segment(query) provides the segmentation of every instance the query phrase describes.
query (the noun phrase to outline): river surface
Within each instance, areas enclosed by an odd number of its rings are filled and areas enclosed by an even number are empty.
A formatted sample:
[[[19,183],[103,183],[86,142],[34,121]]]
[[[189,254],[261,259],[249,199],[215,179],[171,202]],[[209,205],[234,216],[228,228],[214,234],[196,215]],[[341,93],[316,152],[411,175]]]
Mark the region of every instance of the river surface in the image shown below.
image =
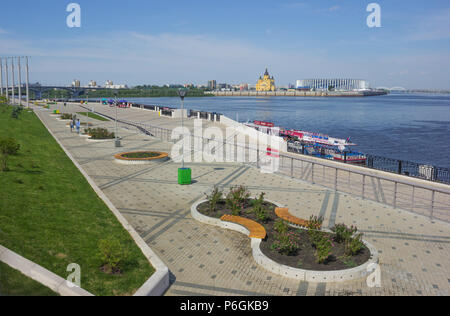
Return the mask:
[[[259,120],[274,122],[276,126],[322,133],[333,137],[344,138],[351,137],[352,142],[358,144],[354,150],[370,154],[409,161],[433,165],[450,169],[450,94],[392,94],[385,96],[354,98],[259,97],[219,97],[185,98],[185,107],[189,109],[221,113],[233,119],[238,118],[240,122]],[[180,100],[176,98],[128,98],[129,101],[145,104],[175,107],[180,107]]]

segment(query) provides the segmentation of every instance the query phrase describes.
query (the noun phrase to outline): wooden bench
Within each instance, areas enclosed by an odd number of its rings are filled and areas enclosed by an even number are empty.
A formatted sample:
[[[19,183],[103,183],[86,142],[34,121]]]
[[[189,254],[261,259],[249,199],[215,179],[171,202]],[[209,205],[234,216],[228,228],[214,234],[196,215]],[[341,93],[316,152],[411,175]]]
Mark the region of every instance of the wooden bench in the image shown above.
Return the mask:
[[[307,228],[309,224],[309,221],[307,220],[301,219],[294,216],[289,213],[289,209],[287,208],[276,208],[275,211],[276,215],[282,219],[285,220],[290,223],[301,227]]]
[[[243,226],[249,230],[250,232],[249,237],[252,238],[264,239],[266,236],[266,231],[264,227],[258,223],[249,219],[244,218],[239,216],[227,215],[223,215],[221,218],[222,221],[230,222],[238,224]]]

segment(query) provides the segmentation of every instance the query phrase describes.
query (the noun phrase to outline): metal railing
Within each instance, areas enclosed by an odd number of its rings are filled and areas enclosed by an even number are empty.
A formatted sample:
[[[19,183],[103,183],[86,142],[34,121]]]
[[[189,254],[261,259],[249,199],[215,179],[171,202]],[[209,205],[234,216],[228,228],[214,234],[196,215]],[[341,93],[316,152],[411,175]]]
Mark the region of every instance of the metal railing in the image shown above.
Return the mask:
[[[362,156],[366,157],[365,163],[361,165],[368,168],[385,171],[398,174],[422,179],[435,182],[450,184],[450,169],[401,160],[372,155],[359,154]],[[300,154],[313,156],[319,158],[327,159],[324,155],[312,154],[307,150],[305,150],[309,144],[299,144],[295,145],[291,143],[288,146],[288,152],[296,153]],[[351,163],[344,158],[341,163]]]

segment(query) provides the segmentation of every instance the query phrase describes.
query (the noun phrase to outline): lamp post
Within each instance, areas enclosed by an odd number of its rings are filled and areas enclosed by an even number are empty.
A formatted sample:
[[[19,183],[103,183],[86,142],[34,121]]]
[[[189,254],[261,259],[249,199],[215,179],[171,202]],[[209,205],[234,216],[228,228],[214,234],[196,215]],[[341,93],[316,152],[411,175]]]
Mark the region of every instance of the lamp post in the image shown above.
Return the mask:
[[[89,117],[89,92],[90,91],[86,90],[86,95],[87,99],[86,103],[88,108],[87,115],[88,119]]]
[[[4,92],[3,94],[3,60],[1,56],[0,59],[0,93],[3,97]]]
[[[15,104],[15,76],[14,61],[14,57],[11,57],[11,66],[12,82],[12,104]]]
[[[6,98],[8,101],[9,97],[9,89],[8,72],[8,59],[6,56],[5,61],[5,67],[6,83]]]
[[[29,107],[29,72],[28,55],[26,58],[26,97],[27,107]]]
[[[181,116],[182,138],[182,168],[178,169],[178,183],[182,185],[189,185],[192,183],[191,176],[191,169],[189,168],[185,168],[184,163],[184,98],[185,98],[187,94],[187,90],[182,89],[178,89],[178,94],[181,100]]]
[[[118,111],[117,106],[118,108],[117,99],[117,94],[118,96],[117,89],[114,93],[115,101],[114,100],[115,108],[115,147],[121,147],[120,140],[118,138],[118,128],[117,121]]]
[[[19,104],[21,107],[22,103],[22,95],[21,84],[22,86],[21,77],[21,57],[18,57],[18,76],[19,84],[18,88],[19,100]]]

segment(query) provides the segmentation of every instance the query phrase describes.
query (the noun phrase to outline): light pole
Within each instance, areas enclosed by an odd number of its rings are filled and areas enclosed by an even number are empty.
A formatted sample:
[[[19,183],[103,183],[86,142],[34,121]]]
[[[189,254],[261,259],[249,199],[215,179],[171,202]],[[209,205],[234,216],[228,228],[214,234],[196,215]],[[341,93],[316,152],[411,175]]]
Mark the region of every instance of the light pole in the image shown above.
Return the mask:
[[[192,183],[191,176],[191,169],[189,168],[185,168],[184,163],[184,98],[185,98],[187,94],[187,90],[181,89],[178,90],[178,95],[180,96],[181,102],[181,116],[182,138],[182,168],[178,169],[178,183],[182,185],[189,185]]]
[[[6,83],[6,98],[8,101],[9,97],[9,90],[8,73],[8,59],[6,56],[5,61],[5,67]]]
[[[12,81],[12,104],[15,104],[15,82],[14,65],[14,57],[11,57],[11,65]]]
[[[118,96],[117,89],[114,93],[115,101],[114,100],[115,108],[115,147],[121,147],[120,140],[118,138],[118,131],[117,118],[118,114],[117,103],[117,94]]]
[[[26,93],[27,103],[27,107],[29,107],[29,70],[28,59],[28,55],[26,58]]]
[[[18,57],[18,76],[19,84],[18,88],[19,100],[19,106],[23,105],[22,104],[22,100],[21,81],[21,57]]]
[[[88,119],[89,117],[89,92],[90,91],[86,90],[86,95],[87,99],[86,103],[88,108],[87,115]]]
[[[182,138],[182,167],[184,170],[184,98],[186,97],[187,91],[182,89],[179,89],[178,92],[179,95],[181,100],[181,125],[183,133]]]
[[[3,97],[3,60],[1,56],[0,59],[0,93]]]

